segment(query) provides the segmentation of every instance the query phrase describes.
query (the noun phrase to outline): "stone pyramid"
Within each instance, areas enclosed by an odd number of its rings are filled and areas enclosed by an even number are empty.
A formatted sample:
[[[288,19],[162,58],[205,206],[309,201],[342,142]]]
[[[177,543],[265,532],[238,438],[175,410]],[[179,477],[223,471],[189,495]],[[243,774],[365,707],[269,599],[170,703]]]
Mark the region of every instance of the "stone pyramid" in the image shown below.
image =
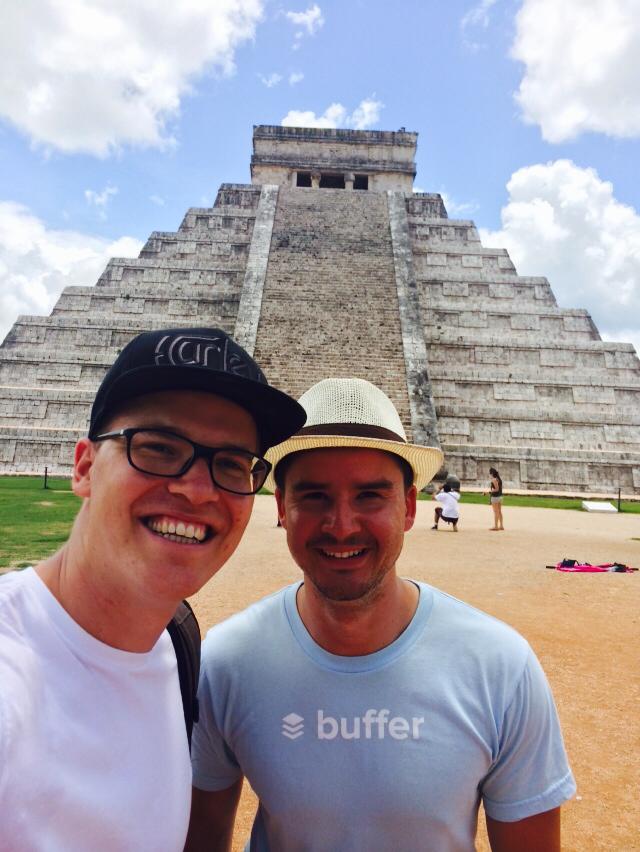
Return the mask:
[[[321,377],[362,376],[381,386],[396,403],[411,441],[442,445],[446,468],[468,487],[485,486],[491,464],[499,469],[507,488],[572,492],[640,492],[640,363],[632,344],[603,342],[587,311],[560,309],[546,278],[519,276],[505,250],[482,247],[474,222],[449,219],[440,195],[412,192],[417,133],[335,130],[254,126],[251,184],[222,184],[213,208],[190,208],[177,232],[153,232],[137,259],[112,258],[95,286],[66,288],[49,317],[20,316],[0,348],[0,473],[69,473],[74,441],[86,431],[90,404],[101,377],[127,340],[143,329],[185,325],[216,325],[233,334],[255,357],[275,385],[297,396]]]

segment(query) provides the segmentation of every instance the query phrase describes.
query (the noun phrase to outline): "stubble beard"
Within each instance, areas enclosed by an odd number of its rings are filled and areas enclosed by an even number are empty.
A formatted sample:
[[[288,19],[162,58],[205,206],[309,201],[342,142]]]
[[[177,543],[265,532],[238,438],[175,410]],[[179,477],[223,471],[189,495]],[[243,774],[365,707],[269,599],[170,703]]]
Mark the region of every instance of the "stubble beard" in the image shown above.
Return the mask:
[[[366,580],[356,585],[347,578],[343,580],[339,579],[331,583],[323,582],[311,574],[305,574],[305,578],[309,580],[322,598],[333,603],[348,602],[357,602],[363,605],[372,603],[381,593],[381,586],[384,579],[394,566],[390,565],[382,568]]]

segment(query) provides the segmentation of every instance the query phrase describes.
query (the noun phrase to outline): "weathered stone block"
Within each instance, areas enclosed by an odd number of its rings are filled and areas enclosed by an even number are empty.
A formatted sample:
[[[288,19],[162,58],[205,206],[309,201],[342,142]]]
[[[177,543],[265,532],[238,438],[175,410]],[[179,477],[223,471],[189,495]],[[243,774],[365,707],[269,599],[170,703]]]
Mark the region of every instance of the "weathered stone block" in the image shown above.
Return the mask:
[[[573,397],[575,402],[580,404],[597,403],[609,405],[615,405],[616,400],[614,388],[608,387],[588,386],[584,385],[582,386],[577,386],[573,388]]]
[[[468,436],[470,433],[470,424],[468,419],[462,418],[440,417],[438,422],[439,424],[439,429],[442,435],[464,435]]]
[[[493,395],[496,400],[518,400],[535,401],[536,397],[535,386],[522,384],[516,382],[512,384],[493,384]]]

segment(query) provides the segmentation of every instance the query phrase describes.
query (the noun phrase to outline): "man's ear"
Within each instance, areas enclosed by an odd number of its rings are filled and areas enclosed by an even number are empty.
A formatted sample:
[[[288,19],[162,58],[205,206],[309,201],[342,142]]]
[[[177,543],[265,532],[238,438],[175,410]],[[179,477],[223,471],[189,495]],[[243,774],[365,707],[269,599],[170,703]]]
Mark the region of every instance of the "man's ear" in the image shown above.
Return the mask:
[[[77,496],[85,498],[90,497],[91,485],[91,472],[95,456],[96,448],[93,442],[89,438],[83,437],[76,443],[74,454],[74,463],[72,479],[72,490]]]
[[[404,531],[407,532],[413,527],[416,515],[417,499],[417,489],[415,485],[412,485],[407,491],[405,497],[405,518]]]
[[[284,495],[280,488],[276,486],[275,496],[277,504],[278,514],[278,518],[281,526],[286,530],[286,519],[284,503]]]

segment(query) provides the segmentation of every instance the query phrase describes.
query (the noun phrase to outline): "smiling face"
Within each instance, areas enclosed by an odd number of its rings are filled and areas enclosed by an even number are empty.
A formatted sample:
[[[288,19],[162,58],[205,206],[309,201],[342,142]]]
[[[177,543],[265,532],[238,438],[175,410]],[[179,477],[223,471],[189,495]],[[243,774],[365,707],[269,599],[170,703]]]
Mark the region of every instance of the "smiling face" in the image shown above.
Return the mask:
[[[84,438],[77,446],[73,486],[75,493],[86,499],[81,511],[78,530],[84,559],[93,582],[110,591],[112,597],[151,602],[155,595],[158,603],[176,602],[194,593],[224,564],[237,547],[249,519],[254,497],[232,494],[213,485],[206,461],[200,458],[182,477],[165,478],[142,473],[128,464],[125,438],[115,438],[96,443]],[[235,403],[208,393],[192,391],[171,391],[146,394],[128,404],[106,423],[102,433],[128,427],[142,427],[167,429],[201,444],[216,447],[235,447],[254,452],[258,449],[257,431],[252,416]]]
[[[276,496],[281,522],[286,529],[289,548],[296,562],[321,596],[332,601],[351,601],[361,599],[395,579],[395,564],[403,546],[404,534],[414,524],[416,505],[416,488],[405,489],[401,467],[391,454],[377,450],[344,448],[330,448],[297,453],[287,468],[283,491],[277,489]]]

